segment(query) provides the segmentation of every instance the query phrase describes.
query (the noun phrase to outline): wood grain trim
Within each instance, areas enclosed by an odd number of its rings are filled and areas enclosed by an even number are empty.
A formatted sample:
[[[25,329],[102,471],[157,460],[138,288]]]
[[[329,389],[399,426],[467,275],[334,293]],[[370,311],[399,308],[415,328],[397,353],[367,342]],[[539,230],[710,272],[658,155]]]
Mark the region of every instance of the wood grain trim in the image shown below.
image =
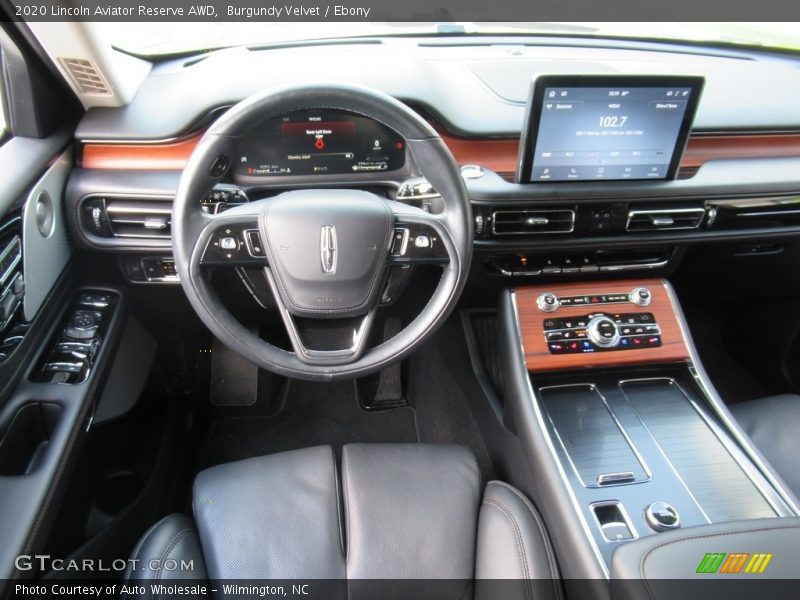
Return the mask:
[[[204,132],[202,132],[181,140],[160,144],[110,144],[90,143],[83,145],[82,167],[89,169],[134,170],[180,170],[184,168]]]
[[[622,281],[578,283],[544,286],[521,287],[514,289],[523,347],[528,370],[532,372],[542,372],[559,370],[682,361],[689,359],[690,353],[665,283],[660,278]],[[652,313],[662,331],[662,346],[655,348],[589,353],[552,355],[549,351],[544,336],[543,321],[549,317],[559,318],[583,316],[593,312],[620,313]],[[593,309],[587,306],[563,307],[552,313],[543,313],[536,305],[536,299],[541,293],[550,291],[558,296],[587,295],[610,293],[627,293],[636,287],[648,287],[653,295],[649,306],[643,308],[633,304],[611,304]]]
[[[495,171],[499,174],[514,174],[516,170],[519,139],[469,139],[456,137],[440,130],[439,133],[459,165],[473,164]]]
[[[696,135],[690,137],[679,168],[698,168],[707,162],[713,160],[736,158],[759,158],[800,156],[800,134],[753,134],[731,135]],[[498,140],[485,140],[458,138],[439,131],[459,164],[477,164],[503,174],[512,174],[516,172],[518,147],[518,139]]]
[[[82,167],[90,169],[126,169],[179,170],[184,167],[203,133],[203,131],[183,140],[161,144],[120,144],[88,143],[83,146]],[[800,156],[800,134],[743,134],[739,135],[695,135],[690,137],[681,164],[681,168],[697,168],[711,160],[731,158],[756,158]],[[474,139],[457,137],[443,131],[439,132],[458,164],[476,164],[501,174],[512,174],[516,171],[518,139]]]
[[[800,156],[800,134],[744,134],[740,135],[695,135],[690,137],[681,162],[681,168],[698,168],[706,162],[713,160],[737,158],[767,158]]]

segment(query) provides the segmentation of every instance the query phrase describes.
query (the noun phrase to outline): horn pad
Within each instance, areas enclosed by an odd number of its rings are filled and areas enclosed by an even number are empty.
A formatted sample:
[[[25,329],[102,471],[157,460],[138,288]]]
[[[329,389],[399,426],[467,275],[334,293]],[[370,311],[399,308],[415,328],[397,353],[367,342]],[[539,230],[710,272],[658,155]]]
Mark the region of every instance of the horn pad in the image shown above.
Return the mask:
[[[295,316],[318,318],[343,318],[364,314],[374,304],[384,278],[387,254],[394,227],[393,213],[383,199],[371,193],[351,190],[300,190],[281,194],[267,204],[259,219],[259,229],[278,291],[288,311]]]

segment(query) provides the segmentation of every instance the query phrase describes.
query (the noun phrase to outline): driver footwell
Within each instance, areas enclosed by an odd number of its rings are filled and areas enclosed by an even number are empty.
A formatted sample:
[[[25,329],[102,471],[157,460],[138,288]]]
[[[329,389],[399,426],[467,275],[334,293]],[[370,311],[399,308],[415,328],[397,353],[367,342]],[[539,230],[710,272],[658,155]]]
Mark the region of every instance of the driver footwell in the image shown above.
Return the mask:
[[[258,394],[279,394],[278,398],[258,399],[258,403],[272,404],[279,402],[279,411],[267,416],[239,416],[218,418],[211,425],[197,464],[197,470],[232,461],[323,444],[332,444],[338,453],[344,444],[355,442],[394,443],[419,442],[414,409],[407,406],[375,411],[364,410],[360,405],[355,381],[326,383],[286,380],[278,391],[268,387],[263,391],[260,385]]]

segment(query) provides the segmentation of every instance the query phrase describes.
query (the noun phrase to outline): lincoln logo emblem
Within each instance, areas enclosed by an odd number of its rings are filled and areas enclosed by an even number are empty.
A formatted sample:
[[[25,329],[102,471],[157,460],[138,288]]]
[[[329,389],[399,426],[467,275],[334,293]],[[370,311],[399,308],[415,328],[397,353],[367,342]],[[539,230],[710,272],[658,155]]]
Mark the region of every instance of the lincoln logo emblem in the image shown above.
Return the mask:
[[[332,274],[336,273],[338,253],[337,248],[336,227],[329,225],[324,225],[321,229],[321,240],[320,244],[321,252],[321,263],[323,273]]]

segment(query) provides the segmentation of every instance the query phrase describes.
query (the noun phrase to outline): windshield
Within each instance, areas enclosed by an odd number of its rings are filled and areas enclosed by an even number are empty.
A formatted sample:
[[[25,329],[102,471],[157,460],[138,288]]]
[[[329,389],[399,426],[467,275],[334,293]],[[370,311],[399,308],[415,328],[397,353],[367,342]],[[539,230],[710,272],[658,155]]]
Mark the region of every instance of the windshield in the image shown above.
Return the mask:
[[[154,56],[239,46],[248,46],[338,38],[402,35],[517,34],[538,34],[659,39],[703,43],[753,45],[779,49],[800,50],[800,23],[611,23],[562,22],[558,23],[382,23],[375,22],[347,23],[303,23],[244,22],[182,23],[146,22],[142,23],[100,23],[96,25],[113,46],[137,55]]]

